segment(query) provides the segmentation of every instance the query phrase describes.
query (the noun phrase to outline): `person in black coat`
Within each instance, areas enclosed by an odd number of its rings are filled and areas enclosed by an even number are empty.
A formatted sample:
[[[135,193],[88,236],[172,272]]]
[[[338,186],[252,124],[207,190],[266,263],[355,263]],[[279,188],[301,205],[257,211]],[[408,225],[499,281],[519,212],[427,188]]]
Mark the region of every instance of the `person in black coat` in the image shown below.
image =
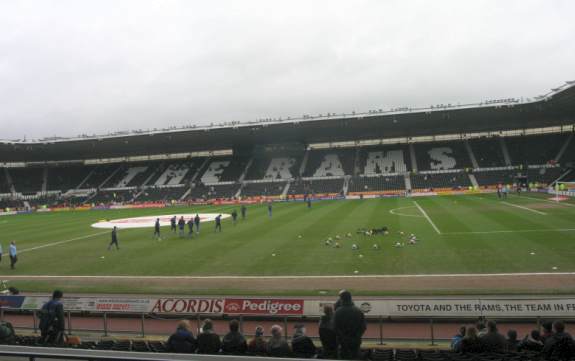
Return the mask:
[[[496,322],[491,320],[487,322],[487,333],[480,337],[485,352],[503,352],[507,351],[507,341],[505,337],[498,332]]]
[[[554,334],[546,339],[544,345],[542,352],[545,358],[551,360],[571,360],[575,355],[575,344],[571,335],[565,331],[564,323],[560,321],[554,321],[553,326]]]
[[[518,351],[529,351],[540,352],[543,348],[543,343],[541,340],[541,336],[539,330],[532,330],[530,334],[526,335],[524,339],[520,343],[518,347]]]
[[[312,340],[305,333],[305,326],[301,324],[297,324],[294,326],[295,330],[291,344],[293,353],[295,357],[304,358],[313,358],[316,354],[317,350]]]
[[[244,354],[247,349],[247,344],[246,340],[243,335],[239,331],[239,322],[235,319],[230,321],[229,326],[229,332],[223,337],[222,342],[222,352],[229,354]]]
[[[213,330],[213,325],[211,319],[206,319],[203,324],[201,332],[197,337],[198,349],[198,353],[203,354],[215,354],[219,353],[221,346],[221,342],[219,337]]]
[[[183,320],[178,323],[176,332],[170,336],[167,342],[167,347],[170,352],[179,353],[194,353],[197,347],[197,343],[195,339],[191,330],[191,326],[187,320]]]
[[[347,291],[340,292],[340,299],[339,306],[336,311],[334,317],[334,327],[336,332],[339,351],[339,358],[344,359],[353,359],[357,358],[360,350],[362,336],[366,329],[366,324],[363,312],[353,304],[351,293]]]
[[[324,315],[321,316],[319,324],[319,335],[322,346],[322,357],[326,359],[333,359],[337,358],[337,340],[336,333],[334,328],[333,319],[334,313],[332,305],[324,305],[323,309]]]
[[[478,336],[478,332],[477,328],[472,326],[473,327],[468,327],[466,331],[466,335],[461,339],[459,347],[459,351],[462,353],[478,353],[483,352],[483,346],[481,341]]]

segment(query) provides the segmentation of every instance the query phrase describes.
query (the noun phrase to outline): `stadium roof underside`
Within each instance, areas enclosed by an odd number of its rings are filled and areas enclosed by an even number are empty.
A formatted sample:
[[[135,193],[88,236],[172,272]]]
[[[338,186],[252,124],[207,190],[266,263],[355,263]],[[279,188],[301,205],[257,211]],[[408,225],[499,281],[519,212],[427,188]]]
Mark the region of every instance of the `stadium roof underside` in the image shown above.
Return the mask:
[[[575,86],[570,86],[539,101],[514,104],[498,104],[467,107],[415,110],[386,114],[358,114],[349,116],[267,123],[249,123],[223,127],[202,128],[119,136],[104,136],[97,138],[31,142],[0,142],[0,162],[28,162],[90,159],[205,151],[251,146],[257,144],[301,143],[306,144],[316,143],[438,135],[534,128],[575,124]]]

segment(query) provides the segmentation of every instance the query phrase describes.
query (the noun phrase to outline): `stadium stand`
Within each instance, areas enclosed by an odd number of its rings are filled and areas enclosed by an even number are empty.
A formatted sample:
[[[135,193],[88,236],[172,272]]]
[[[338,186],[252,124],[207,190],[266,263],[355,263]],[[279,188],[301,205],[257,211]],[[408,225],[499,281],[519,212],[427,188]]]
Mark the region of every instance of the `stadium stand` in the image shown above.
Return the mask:
[[[200,178],[201,182],[205,184],[212,184],[222,182],[234,182],[238,180],[244,171],[250,159],[246,157],[225,157],[223,158],[215,158],[210,161]]]
[[[179,186],[169,187],[149,187],[142,190],[137,198],[137,202],[169,202],[179,200],[185,193],[189,188],[183,185]]]
[[[447,142],[417,143],[413,145],[416,153],[418,171],[428,170],[445,170],[471,168],[473,167],[463,141],[449,141]]]
[[[488,171],[474,172],[474,175],[479,185],[484,187],[487,186],[494,186],[500,184],[513,184],[517,171],[512,169],[505,169],[503,170],[494,170]]]
[[[113,175],[115,171],[119,169],[120,165],[116,164],[106,164],[108,165],[92,166],[88,167],[89,169],[89,173],[86,180],[84,182],[79,188],[84,189],[100,188],[103,182]]]
[[[63,165],[57,166],[48,167],[48,173],[47,190],[57,190],[65,192],[71,189],[75,189],[88,175],[91,168],[83,165]]]
[[[328,194],[338,194],[342,193],[344,182],[344,178],[338,178],[334,179],[308,180],[299,179],[291,183],[288,192],[288,194],[293,196],[297,195],[301,195]]]
[[[279,180],[287,180],[295,178],[299,176],[299,168],[303,157],[289,156],[282,156],[278,155],[277,157],[255,157],[253,163],[247,173],[246,179],[251,180],[266,180],[270,181]]]
[[[359,149],[359,158],[357,162],[358,170],[358,175],[370,175],[389,174],[404,173],[412,170],[411,165],[411,159],[408,144],[396,144],[398,145],[376,146],[372,146]]]
[[[478,164],[480,168],[499,167],[505,167],[505,161],[501,146],[498,138],[493,137],[489,138],[477,138],[468,140],[469,144]]]
[[[352,177],[349,182],[348,193],[361,193],[379,191],[405,191],[405,181],[403,175],[380,175],[378,176],[362,176]]]
[[[466,189],[472,185],[468,174],[464,172],[452,172],[448,173],[420,174],[411,175],[412,189],[421,190],[457,189]]]
[[[142,185],[152,186],[156,186],[188,184],[194,176],[198,169],[204,163],[205,159],[203,158],[196,158],[189,160],[175,161],[165,162],[159,165],[155,170]]]
[[[305,169],[302,175],[304,177],[324,177],[337,176],[352,175],[354,172],[354,162],[356,150],[354,148],[350,149],[340,149],[318,150],[312,150],[310,151]]]
[[[274,182],[255,182],[245,183],[241,190],[241,196],[244,197],[271,196],[278,196],[282,194],[286,186],[287,182],[283,181],[278,181]]]
[[[509,137],[505,139],[511,160],[512,165],[543,165],[548,164],[554,160],[568,137],[564,134],[546,134],[548,135],[525,136]]]
[[[5,174],[6,169],[0,169],[0,194],[7,194],[11,192],[10,185],[8,179]]]
[[[43,186],[44,167],[40,168],[14,168],[9,170],[10,176],[11,174],[13,184],[17,192],[25,194],[32,194],[42,190]]]
[[[128,203],[132,202],[134,198],[138,193],[135,189],[133,190],[103,190],[99,191],[92,197],[85,200],[90,203],[98,204],[107,203]]]
[[[204,199],[224,199],[233,198],[239,190],[240,185],[236,183],[224,184],[217,184],[207,185],[200,183],[196,183],[191,187],[189,195],[185,198],[189,200]]]

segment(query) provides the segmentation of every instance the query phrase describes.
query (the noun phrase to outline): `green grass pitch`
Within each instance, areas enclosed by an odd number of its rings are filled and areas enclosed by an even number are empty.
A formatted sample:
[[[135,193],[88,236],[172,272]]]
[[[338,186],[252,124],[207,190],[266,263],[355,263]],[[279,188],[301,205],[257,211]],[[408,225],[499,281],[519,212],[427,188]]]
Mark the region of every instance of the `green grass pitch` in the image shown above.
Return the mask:
[[[501,201],[493,194],[474,195],[315,202],[310,210],[302,203],[276,203],[270,220],[266,204],[249,206],[247,219],[233,226],[230,219],[223,220],[223,233],[214,233],[214,222],[203,223],[200,237],[182,239],[170,233],[168,227],[162,227],[164,240],[160,242],[152,238],[153,229],[132,229],[119,231],[120,251],[106,251],[110,238],[109,231],[90,227],[97,220],[152,215],[204,212],[231,212],[234,206],[211,206],[122,210],[41,213],[0,217],[0,239],[6,257],[10,240],[16,240],[19,250],[19,261],[15,270],[10,270],[7,257],[0,262],[0,275],[143,275],[354,275],[357,269],[359,275],[475,273],[575,272],[575,202],[557,204],[548,201],[548,195],[530,194],[519,197],[511,195],[507,201]],[[356,229],[389,226],[389,235],[368,237],[356,234]],[[324,245],[325,239],[341,235],[341,248],[337,249]],[[408,245],[406,236],[413,232],[420,240],[416,246]],[[399,241],[407,244],[401,248],[394,248],[393,244]],[[351,250],[352,242],[361,246],[359,251]],[[381,245],[379,250],[372,249],[373,244]],[[353,233],[351,238],[344,237],[348,233]]]

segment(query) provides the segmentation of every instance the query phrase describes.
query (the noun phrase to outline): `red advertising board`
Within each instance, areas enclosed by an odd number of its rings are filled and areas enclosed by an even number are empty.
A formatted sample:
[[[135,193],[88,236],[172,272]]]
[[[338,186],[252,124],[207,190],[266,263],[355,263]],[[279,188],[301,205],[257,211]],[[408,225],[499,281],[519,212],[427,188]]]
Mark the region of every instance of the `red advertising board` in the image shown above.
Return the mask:
[[[304,307],[304,300],[286,299],[260,299],[246,298],[244,299],[225,299],[224,313],[229,314],[241,314],[264,315],[303,315]]]

